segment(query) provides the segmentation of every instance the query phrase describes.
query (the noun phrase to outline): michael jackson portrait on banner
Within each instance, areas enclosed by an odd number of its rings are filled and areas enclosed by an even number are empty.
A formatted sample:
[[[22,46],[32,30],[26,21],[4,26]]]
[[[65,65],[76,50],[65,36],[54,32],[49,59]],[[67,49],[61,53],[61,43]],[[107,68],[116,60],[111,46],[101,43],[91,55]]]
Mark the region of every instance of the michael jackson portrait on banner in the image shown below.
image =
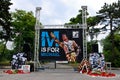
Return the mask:
[[[80,46],[78,46],[78,44],[74,41],[76,40],[72,40],[68,39],[67,35],[66,34],[62,34],[62,41],[59,41],[51,31],[50,35],[55,41],[55,42],[59,44],[59,46],[63,49],[67,59],[69,62],[75,62],[76,60],[77,55],[78,57],[80,50],[81,52]]]
[[[46,61],[44,60],[57,61],[65,61],[67,60],[69,62],[75,62],[75,61],[79,62],[81,61],[83,56],[82,51],[83,51],[82,48],[83,50],[82,45],[83,45],[82,42],[83,42],[82,37],[82,29],[40,29],[40,41],[39,45],[40,47],[39,52],[40,50],[39,60],[43,60]]]

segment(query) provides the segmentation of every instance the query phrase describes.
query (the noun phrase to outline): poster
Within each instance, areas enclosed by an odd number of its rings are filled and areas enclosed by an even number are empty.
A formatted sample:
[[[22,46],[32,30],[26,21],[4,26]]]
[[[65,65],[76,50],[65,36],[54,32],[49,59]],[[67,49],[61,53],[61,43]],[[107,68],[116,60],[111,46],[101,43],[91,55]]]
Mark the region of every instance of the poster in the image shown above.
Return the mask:
[[[82,50],[83,52],[82,47],[83,45],[82,44],[83,40],[82,42],[82,29],[40,29],[40,42],[39,49],[40,47],[39,51],[40,49],[39,54],[40,52],[39,57],[39,59],[42,60],[60,60],[64,61],[62,60],[67,60],[71,62],[75,62],[76,60],[80,61],[78,60],[82,60]]]

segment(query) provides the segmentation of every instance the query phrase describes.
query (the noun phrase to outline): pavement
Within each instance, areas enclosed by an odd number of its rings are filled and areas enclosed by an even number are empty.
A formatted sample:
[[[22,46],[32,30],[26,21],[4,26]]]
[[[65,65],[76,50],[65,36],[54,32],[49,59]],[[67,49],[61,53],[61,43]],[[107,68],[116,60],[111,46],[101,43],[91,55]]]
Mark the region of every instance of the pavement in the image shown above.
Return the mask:
[[[117,74],[115,75],[117,76],[108,78],[104,77],[92,77],[86,74],[81,74],[73,70],[75,69],[71,68],[70,67],[70,66],[60,65],[57,64],[57,66],[61,67],[60,66],[63,68],[59,68],[57,67],[56,69],[52,68],[47,68],[44,70],[40,70],[37,72],[33,72],[26,74],[9,74],[3,73],[3,70],[5,69],[0,69],[0,80],[120,80],[120,70],[111,70],[111,72]],[[54,67],[53,63],[49,63],[46,67],[50,67],[50,66]],[[62,67],[66,67],[65,69]],[[70,68],[67,68],[68,67]]]

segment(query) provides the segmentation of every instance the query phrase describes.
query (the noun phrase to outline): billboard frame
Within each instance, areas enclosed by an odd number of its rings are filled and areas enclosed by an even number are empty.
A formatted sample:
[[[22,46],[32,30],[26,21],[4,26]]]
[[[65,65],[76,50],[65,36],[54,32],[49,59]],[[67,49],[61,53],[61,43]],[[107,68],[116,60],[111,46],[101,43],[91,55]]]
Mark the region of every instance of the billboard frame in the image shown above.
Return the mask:
[[[39,53],[39,43],[38,45],[39,41],[39,33],[41,32],[39,32],[42,27],[43,29],[43,27],[40,23],[40,13],[41,7],[37,7],[36,10],[36,18],[35,31],[35,41],[34,54],[34,71],[36,71],[39,67],[40,69],[41,65],[39,61],[39,55],[38,57]],[[82,25],[78,24],[74,24],[77,25],[81,26],[78,28],[82,28],[83,30],[83,58],[86,59],[87,59],[87,24],[86,20],[87,6],[83,6],[81,7],[82,9]],[[50,26],[49,24],[48,26]]]

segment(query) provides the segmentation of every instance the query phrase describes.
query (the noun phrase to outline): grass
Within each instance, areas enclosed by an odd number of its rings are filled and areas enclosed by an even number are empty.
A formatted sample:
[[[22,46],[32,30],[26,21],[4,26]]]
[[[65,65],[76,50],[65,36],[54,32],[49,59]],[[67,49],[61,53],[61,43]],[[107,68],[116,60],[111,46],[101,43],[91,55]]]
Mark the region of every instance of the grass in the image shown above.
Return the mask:
[[[80,63],[74,62],[76,63],[69,63],[69,65],[75,68],[77,68]]]
[[[10,66],[10,61],[0,61],[0,66]]]

